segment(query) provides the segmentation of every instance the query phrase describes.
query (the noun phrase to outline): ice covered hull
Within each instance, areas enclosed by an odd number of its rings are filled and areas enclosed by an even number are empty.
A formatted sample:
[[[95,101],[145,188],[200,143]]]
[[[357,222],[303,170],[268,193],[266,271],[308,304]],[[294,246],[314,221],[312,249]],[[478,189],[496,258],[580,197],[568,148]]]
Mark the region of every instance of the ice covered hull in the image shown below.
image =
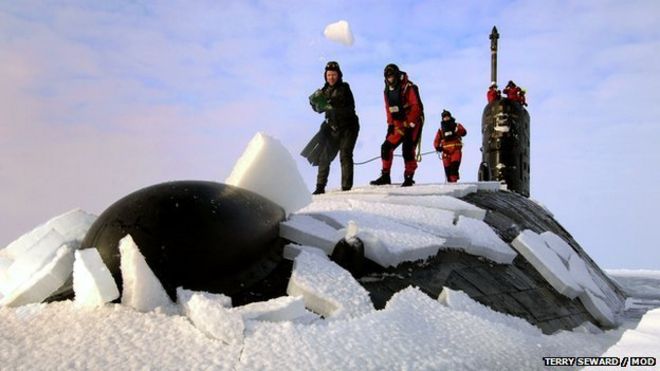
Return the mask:
[[[231,295],[240,293],[261,280],[273,271],[281,259],[282,241],[279,237],[279,223],[285,219],[284,211],[280,206],[257,194],[237,187],[219,183],[200,181],[178,181],[155,185],[137,191],[117,201],[101,214],[85,236],[81,248],[95,247],[121,288],[120,257],[118,246],[119,240],[128,234],[132,236],[150,267],[174,300],[177,287]]]
[[[526,109],[520,103],[504,98],[489,103],[484,109],[482,117],[482,164],[478,175],[479,181],[493,180],[502,181],[507,184],[508,189],[528,197],[530,192],[530,118]]]

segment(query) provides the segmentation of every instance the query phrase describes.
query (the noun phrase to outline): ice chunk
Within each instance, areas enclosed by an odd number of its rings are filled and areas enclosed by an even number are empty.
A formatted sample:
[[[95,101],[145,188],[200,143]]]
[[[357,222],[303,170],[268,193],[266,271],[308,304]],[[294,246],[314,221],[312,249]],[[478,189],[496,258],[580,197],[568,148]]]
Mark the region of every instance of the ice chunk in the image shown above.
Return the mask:
[[[73,267],[73,287],[75,294],[75,304],[82,307],[97,307],[117,299],[120,295],[116,284],[111,274],[102,260],[97,248],[89,248],[75,251],[75,261]]]
[[[580,285],[574,280],[564,264],[556,253],[550,249],[541,236],[530,230],[524,230],[513,240],[511,244],[558,292],[572,299],[584,291]]]
[[[327,211],[347,211],[356,210],[364,213],[387,218],[400,224],[412,227],[445,239],[444,247],[459,247],[468,244],[468,237],[454,225],[455,213],[452,211],[421,205],[393,204],[386,202],[393,198],[383,198],[376,202],[372,200],[366,201],[358,199],[342,199],[338,200],[328,199],[316,200],[299,212],[311,212],[315,213]]]
[[[288,214],[305,206],[311,202],[311,194],[307,188],[294,160],[289,152],[278,140],[261,133],[257,133],[250,142],[242,155],[236,163],[225,183],[239,187],[258,193],[283,207]]]
[[[603,326],[612,328],[617,325],[617,321],[615,315],[606,303],[600,298],[591,293],[589,290],[584,290],[579,296],[580,301],[581,301],[589,313]]]
[[[341,20],[334,23],[328,24],[325,28],[324,32],[324,36],[328,39],[332,41],[340,43],[347,46],[351,46],[354,42],[354,38],[349,24],[346,20]]]
[[[591,291],[591,293],[596,295],[603,299],[605,296],[601,289],[593,280],[591,271],[590,271],[581,257],[578,254],[574,253],[570,256],[568,267],[570,272],[572,276],[582,288]]]
[[[194,291],[185,289],[182,287],[178,287],[176,292],[177,296],[177,304],[183,309],[182,305],[187,302],[191,299],[193,295],[200,295],[205,297],[207,301],[212,301],[225,308],[232,308],[232,301],[231,297],[225,295],[199,291]],[[184,309],[180,312],[184,313]]]
[[[470,241],[469,245],[463,249],[470,254],[484,257],[500,264],[510,264],[518,254],[494,232],[492,228],[483,221],[467,217],[460,216],[457,223],[457,227],[466,235],[469,237]]]
[[[149,266],[130,235],[127,235],[119,241],[120,259],[120,267],[123,283],[123,291],[121,303],[143,312],[151,311],[157,308],[166,308],[171,307],[172,303],[162,285]]]
[[[476,206],[454,197],[446,195],[430,195],[428,196],[391,196],[384,199],[383,202],[389,203],[411,205],[416,205],[450,211],[456,215],[461,215],[480,220],[484,220],[487,211]]]
[[[52,261],[58,249],[65,244],[65,239],[61,234],[54,230],[48,230],[48,232],[38,241],[20,254],[12,263],[7,270],[5,283],[2,286],[3,292],[6,296],[13,290],[20,286],[31,278],[33,274]]]
[[[42,301],[63,285],[70,276],[73,268],[73,249],[63,244],[55,253],[53,259],[39,270],[30,276],[28,280],[16,287],[5,295],[0,302],[1,306],[18,306],[33,303],[38,303]]]
[[[572,247],[559,236],[554,233],[549,231],[544,231],[540,235],[549,247],[567,264],[571,255],[576,254]]]
[[[502,189],[500,182],[496,181],[481,181],[476,183],[476,184],[478,191],[498,192],[501,188]]]
[[[7,246],[1,253],[10,257],[15,258],[28,250],[36,243],[53,230],[60,234],[68,245],[76,250],[90,226],[96,220],[96,216],[88,213],[80,209],[73,209],[49,220],[45,223],[24,234]]]
[[[336,229],[321,221],[306,215],[301,215],[293,214],[287,221],[280,223],[280,236],[298,244],[318,247],[328,254],[330,254],[336,244],[341,238]]]
[[[244,320],[254,320],[275,322],[282,321],[292,321],[298,318],[307,317],[308,313],[305,308],[305,303],[302,296],[285,296],[276,298],[263,302],[255,302],[239,307],[233,308],[233,312],[240,314]]]
[[[305,251],[322,256],[327,256],[327,254],[324,250],[311,246],[290,244],[286,244],[283,250],[283,257],[288,260],[293,260],[303,251]]]
[[[404,225],[388,218],[355,210],[331,211],[316,214],[308,214],[316,218],[325,220],[330,219],[334,223],[343,227],[341,233],[346,234],[345,229],[352,220],[359,226],[357,236],[363,242],[365,250],[365,256],[384,267],[397,265],[405,261],[414,261],[424,259],[437,254],[438,250],[446,243],[445,239],[419,230],[419,229]]]
[[[190,320],[196,328],[208,336],[222,341],[227,344],[240,344],[243,340],[244,323],[241,314],[234,312],[225,306],[226,300],[217,296],[207,293],[192,292],[178,288],[177,291],[177,301],[183,312]]]
[[[331,261],[327,257],[303,251],[295,259],[292,273],[287,289],[287,294],[291,296],[302,296],[307,308],[327,318],[348,318],[361,316],[372,311],[373,307],[367,291],[354,279],[350,273]]]
[[[462,291],[453,290],[447,287],[444,287],[438,298],[439,302],[453,309],[465,312],[470,313],[480,318],[485,319],[494,323],[499,323],[527,334],[534,335],[542,335],[542,331],[537,327],[532,325],[524,319],[495,311],[488,307],[482,304],[477,302]]]

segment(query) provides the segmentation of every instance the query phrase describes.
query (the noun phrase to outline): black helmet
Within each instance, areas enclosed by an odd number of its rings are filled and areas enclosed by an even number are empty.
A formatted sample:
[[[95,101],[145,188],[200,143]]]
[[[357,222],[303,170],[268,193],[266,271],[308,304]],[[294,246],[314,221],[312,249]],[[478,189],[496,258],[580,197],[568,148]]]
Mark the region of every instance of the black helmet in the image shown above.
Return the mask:
[[[441,114],[441,116],[442,118],[447,117],[452,117],[451,113],[449,111],[445,110],[443,110]]]
[[[341,80],[343,75],[338,63],[335,61],[328,61],[325,67],[324,76],[324,80],[325,78],[325,72],[330,71],[334,71],[338,73],[339,77],[340,81]]]
[[[386,78],[389,76],[397,76],[400,74],[400,70],[398,66],[392,63],[391,63],[387,65],[384,70],[384,77]]]
[[[509,80],[508,84],[507,82],[507,87],[516,87],[516,84],[511,80]]]

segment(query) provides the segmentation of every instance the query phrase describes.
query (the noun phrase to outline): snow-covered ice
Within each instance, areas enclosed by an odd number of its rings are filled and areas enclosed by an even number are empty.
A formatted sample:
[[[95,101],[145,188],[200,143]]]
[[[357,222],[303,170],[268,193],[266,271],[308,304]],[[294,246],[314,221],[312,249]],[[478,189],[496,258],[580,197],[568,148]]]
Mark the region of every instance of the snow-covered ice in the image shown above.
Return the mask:
[[[373,306],[368,293],[353,277],[350,273],[324,256],[303,251],[295,259],[293,269],[287,290],[287,294],[291,296],[303,296],[306,308],[327,318],[339,319],[356,317],[361,316],[373,310]]]
[[[588,290],[593,294],[603,299],[605,296],[598,285],[594,281],[593,277],[594,275],[589,269],[584,261],[577,253],[572,253],[568,262],[568,266],[570,274],[575,280],[583,289]]]
[[[328,39],[332,41],[340,43],[344,45],[349,46],[353,45],[354,37],[348,22],[344,20],[341,20],[327,25],[324,30],[324,36]]]
[[[43,224],[24,234],[8,245],[4,249],[0,249],[0,256],[7,256],[14,259],[30,248],[47,234],[51,231],[55,231],[62,235],[64,242],[74,249],[78,248],[87,231],[97,217],[80,209],[74,209],[52,218]]]
[[[307,245],[317,247],[323,250],[328,254],[331,254],[333,249],[336,244],[342,237],[338,232],[338,230],[319,220],[307,215],[303,215],[293,214],[289,219],[284,222],[280,223],[280,236],[301,245]]]
[[[540,235],[549,247],[562,259],[565,264],[567,264],[571,255],[576,254],[572,247],[559,236],[554,233],[549,231],[544,231]]]
[[[226,307],[226,300],[224,295],[215,295],[207,293],[195,292],[178,288],[177,291],[177,301],[182,313],[186,315],[194,325],[198,329],[209,337],[220,340],[227,344],[240,344],[243,340],[243,332],[245,327],[242,315],[237,313]]]
[[[53,258],[44,266],[19,285],[15,287],[0,300],[0,306],[18,306],[33,303],[38,303],[42,301],[63,285],[70,276],[73,268],[73,249],[65,245],[61,245],[56,251]]]
[[[365,256],[384,267],[395,266],[405,261],[413,261],[423,259],[436,255],[441,246],[446,243],[446,239],[397,222],[385,217],[379,217],[372,214],[360,211],[337,210],[318,213],[310,213],[309,215],[324,221],[339,225],[342,229],[346,228],[351,221],[357,225],[358,229],[357,237],[363,242],[365,250]]]
[[[123,285],[121,303],[143,312],[149,311],[159,308],[165,309],[170,308],[173,304],[162,285],[148,265],[144,257],[130,235],[127,235],[119,241],[120,259],[120,268],[122,276]]]
[[[75,302],[78,306],[91,308],[100,306],[119,298],[119,292],[116,284],[111,274],[102,260],[97,248],[89,248],[75,251],[75,259],[73,267],[73,287],[75,295]]]
[[[469,238],[469,244],[464,248],[467,253],[487,258],[497,263],[506,264],[510,264],[517,255],[516,251],[511,248],[508,244],[501,240],[491,227],[481,220],[460,216],[457,223],[457,227]]]
[[[660,360],[660,307],[649,311],[643,316],[635,328],[629,329],[625,331],[619,341],[605,352],[602,356],[630,357],[632,356],[645,357],[655,357],[656,361]],[[646,370],[651,368],[646,367],[636,368]]]
[[[462,291],[453,290],[445,286],[437,299],[440,303],[453,309],[469,313],[488,320],[492,322],[504,324],[513,329],[516,329],[522,332],[533,335],[542,335],[542,330],[531,324],[524,319],[495,311],[488,307],[482,304],[477,302]]]
[[[590,290],[585,290],[580,293],[578,297],[589,313],[600,322],[601,325],[611,328],[617,325],[618,322],[615,314],[605,301],[591,292]]]
[[[582,287],[574,280],[566,267],[557,254],[552,250],[548,246],[540,235],[530,230],[524,230],[513,240],[511,244],[554,288],[560,293],[572,299],[583,291]]]
[[[288,150],[276,139],[262,133],[257,133],[249,143],[246,149],[236,163],[225,183],[246,189],[259,194],[282,206],[288,215],[312,202],[311,194],[298,170],[295,162]]]

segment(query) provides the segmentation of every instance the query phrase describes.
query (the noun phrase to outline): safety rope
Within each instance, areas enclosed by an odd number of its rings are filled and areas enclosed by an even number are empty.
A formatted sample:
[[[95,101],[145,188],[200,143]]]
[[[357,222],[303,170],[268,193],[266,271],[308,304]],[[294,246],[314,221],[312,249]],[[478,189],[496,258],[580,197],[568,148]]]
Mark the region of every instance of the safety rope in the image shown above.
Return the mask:
[[[362,162],[354,162],[354,165],[363,165],[381,158],[381,156],[378,156]],[[416,160],[420,163],[421,159],[422,156],[430,155],[428,154],[436,153],[436,151],[427,151],[429,152],[419,153],[419,151],[417,157],[420,158],[420,160]],[[403,157],[403,156],[398,154],[394,154],[395,157]]]

